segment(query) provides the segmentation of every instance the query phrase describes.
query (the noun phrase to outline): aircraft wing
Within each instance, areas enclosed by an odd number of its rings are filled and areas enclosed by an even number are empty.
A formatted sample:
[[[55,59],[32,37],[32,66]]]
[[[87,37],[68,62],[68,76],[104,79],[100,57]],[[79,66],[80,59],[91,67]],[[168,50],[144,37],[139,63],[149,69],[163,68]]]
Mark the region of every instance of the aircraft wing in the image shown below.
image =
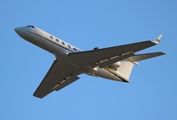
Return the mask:
[[[48,72],[41,83],[40,84],[37,89],[33,95],[36,97],[41,98],[45,96],[51,92],[55,90],[57,91],[68,85],[73,82],[77,80],[78,79],[79,79],[74,72],[76,69],[75,67],[65,62],[59,62],[56,60],[55,60],[52,65]]]
[[[159,44],[155,41],[143,41],[145,42],[140,42],[129,44],[118,46],[106,48],[93,50],[89,51],[80,52],[76,53],[70,53],[69,52],[67,61],[68,61],[79,67],[84,66],[96,67],[97,66],[101,67],[101,68],[112,64],[116,62],[130,57],[134,55],[134,53],[147,48]]]

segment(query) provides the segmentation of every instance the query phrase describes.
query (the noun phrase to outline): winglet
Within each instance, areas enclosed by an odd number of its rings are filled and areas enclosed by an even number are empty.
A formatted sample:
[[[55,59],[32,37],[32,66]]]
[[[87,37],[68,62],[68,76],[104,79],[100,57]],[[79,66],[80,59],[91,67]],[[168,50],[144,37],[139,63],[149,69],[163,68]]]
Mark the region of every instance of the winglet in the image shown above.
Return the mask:
[[[156,40],[152,41],[156,44],[158,44],[160,41],[162,37],[162,34],[160,35],[156,38]]]

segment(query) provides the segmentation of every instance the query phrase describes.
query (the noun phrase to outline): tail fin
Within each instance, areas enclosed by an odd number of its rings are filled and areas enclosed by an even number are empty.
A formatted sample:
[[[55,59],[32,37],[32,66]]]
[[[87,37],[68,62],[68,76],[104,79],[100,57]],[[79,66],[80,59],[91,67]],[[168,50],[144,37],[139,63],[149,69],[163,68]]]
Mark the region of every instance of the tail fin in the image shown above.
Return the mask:
[[[117,72],[122,76],[128,80],[129,80],[130,75],[132,71],[134,64],[134,63],[128,60],[123,60],[125,61],[121,61],[121,66],[117,69],[116,73]]]
[[[121,61],[121,65],[117,70],[116,72],[128,80],[129,80],[129,78],[131,74],[134,64],[138,64],[139,66],[138,61],[139,61],[155,57],[160,56],[166,54],[162,52],[155,52],[153,53],[141,54],[132,56],[128,58],[123,61]]]

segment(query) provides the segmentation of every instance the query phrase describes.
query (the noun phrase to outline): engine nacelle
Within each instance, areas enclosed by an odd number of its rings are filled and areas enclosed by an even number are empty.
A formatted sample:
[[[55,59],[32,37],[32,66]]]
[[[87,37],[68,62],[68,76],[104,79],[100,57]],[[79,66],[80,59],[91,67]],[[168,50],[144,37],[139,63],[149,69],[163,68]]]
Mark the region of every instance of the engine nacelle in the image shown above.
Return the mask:
[[[92,50],[98,50],[100,48],[96,47]]]
[[[117,62],[111,65],[113,67],[117,67],[117,68],[121,66],[121,62]]]
[[[110,67],[114,69],[116,69],[121,66],[121,62],[117,62],[109,66]]]

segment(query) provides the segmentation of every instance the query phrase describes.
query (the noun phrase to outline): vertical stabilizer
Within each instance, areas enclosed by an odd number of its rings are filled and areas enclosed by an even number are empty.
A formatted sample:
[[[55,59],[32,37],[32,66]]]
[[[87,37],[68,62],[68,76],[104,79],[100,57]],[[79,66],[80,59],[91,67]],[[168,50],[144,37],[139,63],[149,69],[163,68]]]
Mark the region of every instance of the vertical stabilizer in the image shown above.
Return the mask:
[[[129,79],[131,73],[134,65],[135,64],[130,61],[126,60],[123,61],[121,61],[121,65],[117,70],[117,72],[127,79]]]

